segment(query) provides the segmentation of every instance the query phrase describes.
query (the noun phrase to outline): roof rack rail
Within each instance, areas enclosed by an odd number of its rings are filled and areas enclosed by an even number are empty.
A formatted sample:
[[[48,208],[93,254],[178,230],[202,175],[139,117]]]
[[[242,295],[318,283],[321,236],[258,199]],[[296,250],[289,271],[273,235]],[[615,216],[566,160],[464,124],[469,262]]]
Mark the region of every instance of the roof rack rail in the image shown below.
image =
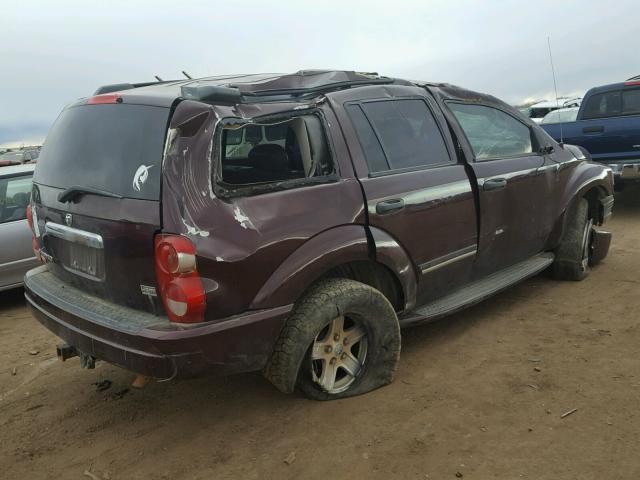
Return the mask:
[[[627,79],[627,81],[640,80],[640,75],[637,75]]]
[[[243,98],[249,97],[253,99],[268,97],[285,97],[290,98],[308,95],[326,93],[359,86],[376,85],[382,85],[405,82],[393,78],[384,77],[361,80],[354,80],[335,82],[308,88],[298,88],[244,91],[240,90],[240,85],[234,84],[230,84],[227,86],[217,86],[201,84],[182,85],[181,90],[183,98],[188,99],[204,101],[216,101],[236,104],[242,102]]]
[[[179,81],[180,80],[162,80],[160,81],[147,82],[137,83],[121,83],[104,85],[97,88],[93,95],[97,95],[119,91],[132,89],[154,85],[164,84],[172,82]]]

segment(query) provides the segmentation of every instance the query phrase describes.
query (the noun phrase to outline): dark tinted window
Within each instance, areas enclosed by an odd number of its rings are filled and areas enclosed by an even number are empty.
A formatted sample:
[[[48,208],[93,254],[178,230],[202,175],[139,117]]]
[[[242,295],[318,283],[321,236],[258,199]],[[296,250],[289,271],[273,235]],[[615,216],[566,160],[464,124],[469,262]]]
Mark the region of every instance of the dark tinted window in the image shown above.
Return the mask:
[[[32,182],[32,174],[7,178],[0,178],[0,223],[4,223],[14,221],[26,219],[26,208],[30,200],[30,194]]]
[[[371,125],[376,133],[386,157],[390,170],[441,164],[450,161],[443,137],[431,112],[423,100],[415,100],[403,100],[381,101],[363,103],[362,108]]]
[[[531,132],[528,127],[513,117],[502,111],[495,108],[479,105],[449,103],[449,107],[462,127],[473,150],[476,160],[483,160],[528,154],[533,152],[531,137]]]
[[[630,90],[624,90],[622,94],[623,114],[640,114],[640,89],[634,89]]]
[[[587,119],[620,115],[622,112],[622,100],[620,91],[611,91],[592,95],[587,101],[582,118]]]
[[[130,198],[159,200],[162,155],[169,112],[168,108],[136,105],[114,104],[110,105],[92,105],[73,107],[64,110],[51,129],[42,148],[35,177],[36,183],[63,188],[74,186],[89,186]]]
[[[359,105],[347,105],[346,108],[350,116],[355,128],[361,145],[369,167],[372,172],[376,172],[388,170],[389,168],[385,155],[379,142],[370,124]]]

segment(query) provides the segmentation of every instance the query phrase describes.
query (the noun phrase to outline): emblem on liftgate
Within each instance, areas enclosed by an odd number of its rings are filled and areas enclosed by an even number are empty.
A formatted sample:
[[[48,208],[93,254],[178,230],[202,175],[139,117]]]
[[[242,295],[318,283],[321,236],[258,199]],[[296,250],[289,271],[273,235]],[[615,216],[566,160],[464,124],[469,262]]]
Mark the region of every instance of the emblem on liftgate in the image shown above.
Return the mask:
[[[65,224],[70,227],[72,224],[73,218],[71,214],[67,213],[64,218],[65,220]]]

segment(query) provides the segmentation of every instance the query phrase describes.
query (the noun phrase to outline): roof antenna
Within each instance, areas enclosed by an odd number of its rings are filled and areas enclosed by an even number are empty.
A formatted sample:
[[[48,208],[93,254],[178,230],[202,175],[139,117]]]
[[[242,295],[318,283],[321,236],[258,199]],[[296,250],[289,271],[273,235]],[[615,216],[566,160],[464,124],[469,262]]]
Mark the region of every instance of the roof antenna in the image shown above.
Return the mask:
[[[560,109],[559,103],[557,87],[556,80],[554,65],[552,55],[551,45],[550,40],[550,36],[547,37],[549,54],[550,61],[553,80],[555,94],[556,100],[556,106],[559,111],[559,107]],[[563,147],[563,122],[559,122],[560,124],[560,146]]]
[[[163,82],[162,78],[158,77],[160,76],[155,75],[154,76],[158,82]]]
[[[182,73],[186,78],[191,80],[192,78],[188,73],[183,70],[182,69]]]

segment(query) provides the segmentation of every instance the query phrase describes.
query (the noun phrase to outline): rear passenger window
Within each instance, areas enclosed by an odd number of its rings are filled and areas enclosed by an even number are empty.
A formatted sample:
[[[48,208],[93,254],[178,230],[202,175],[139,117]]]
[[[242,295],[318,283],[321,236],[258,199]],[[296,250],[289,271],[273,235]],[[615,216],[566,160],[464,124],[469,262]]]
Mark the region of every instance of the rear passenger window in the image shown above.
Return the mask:
[[[622,94],[623,114],[628,115],[640,114],[640,89],[633,89],[631,90],[625,90]]]
[[[222,182],[231,185],[239,185],[262,184],[323,176],[333,173],[333,166],[320,118],[314,115],[305,115],[262,124],[228,124],[223,127],[221,151],[221,172]]]
[[[529,127],[506,113],[495,108],[479,105],[449,103],[448,106],[460,124],[472,148],[477,161],[531,154],[533,151],[531,133]]]
[[[374,101],[346,107],[356,130],[371,172],[377,172],[443,164],[451,161],[441,132],[433,115],[425,102],[418,99],[408,99],[406,100],[396,100]]]
[[[584,110],[583,119],[599,118],[603,117],[616,116],[622,114],[622,99],[620,91],[612,91],[593,95],[588,99]]]

